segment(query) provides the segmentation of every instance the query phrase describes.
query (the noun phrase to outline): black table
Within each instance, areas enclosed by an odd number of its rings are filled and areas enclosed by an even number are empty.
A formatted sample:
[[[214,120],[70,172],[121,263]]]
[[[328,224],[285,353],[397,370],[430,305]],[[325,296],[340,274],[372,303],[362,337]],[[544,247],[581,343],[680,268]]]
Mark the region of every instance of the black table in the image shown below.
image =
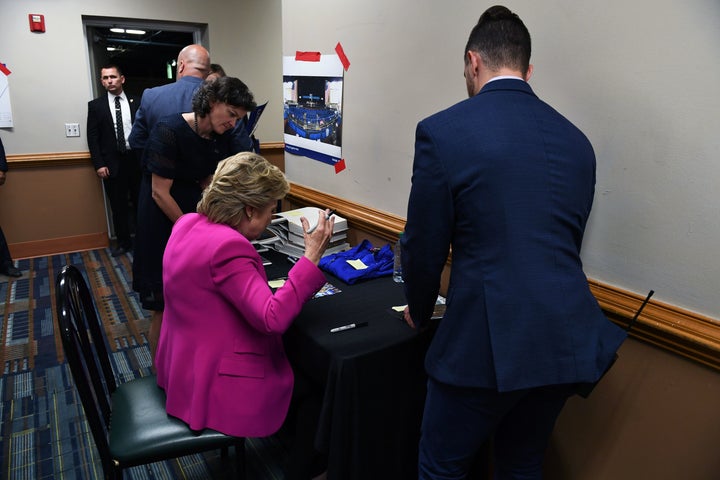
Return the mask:
[[[328,480],[417,479],[417,448],[425,394],[426,377],[423,366],[424,355],[432,336],[432,330],[419,333],[406,325],[399,314],[392,311],[391,307],[405,304],[402,285],[392,281],[390,276],[351,285],[327,273],[328,282],[343,291],[335,294],[310,300],[284,337],[287,353],[293,367],[325,387],[322,413],[316,437],[316,446],[328,454]],[[274,262],[266,267],[269,279],[285,276],[290,266],[284,256],[273,252],[261,254]],[[331,329],[342,325],[366,322],[368,326],[332,333]]]

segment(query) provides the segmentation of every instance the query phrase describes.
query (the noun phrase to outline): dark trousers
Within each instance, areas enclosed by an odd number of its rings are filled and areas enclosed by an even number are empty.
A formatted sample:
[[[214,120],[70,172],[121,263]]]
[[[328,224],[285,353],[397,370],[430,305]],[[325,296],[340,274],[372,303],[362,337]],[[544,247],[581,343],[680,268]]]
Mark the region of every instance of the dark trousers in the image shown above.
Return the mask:
[[[491,441],[493,453],[492,464],[493,478],[497,480],[513,479],[538,480],[542,478],[542,465],[547,444],[557,418],[566,401],[574,392],[574,387],[569,385],[556,385],[503,393],[488,389],[458,387],[444,384],[431,379],[429,381],[421,434],[419,458],[419,480],[438,480],[465,479],[479,452]]]
[[[135,156],[131,150],[121,156],[121,165],[116,175],[103,180],[107,197],[110,204],[117,245],[129,250],[132,246],[131,234],[134,230],[139,182],[139,167]]]
[[[310,480],[327,469],[327,457],[315,449],[314,442],[322,406],[322,400],[323,390],[309,379],[298,372],[295,372],[295,380],[290,409],[283,428],[291,435],[292,441],[289,451],[288,463],[285,468],[285,480]]]
[[[12,265],[12,260],[8,245],[5,237],[1,227],[0,228],[0,268],[7,267]]]

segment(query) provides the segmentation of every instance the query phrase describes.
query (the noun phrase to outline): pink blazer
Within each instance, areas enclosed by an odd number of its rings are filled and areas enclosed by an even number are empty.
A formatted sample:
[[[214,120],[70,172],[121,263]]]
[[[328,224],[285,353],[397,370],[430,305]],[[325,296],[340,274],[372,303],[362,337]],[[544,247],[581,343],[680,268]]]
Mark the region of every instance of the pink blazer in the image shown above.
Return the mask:
[[[167,413],[183,420],[194,430],[209,428],[234,436],[257,437],[270,435],[278,430],[286,416],[293,387],[293,373],[284,351],[281,337],[303,306],[326,281],[322,271],[306,258],[301,258],[290,271],[286,283],[273,294],[268,284],[262,261],[251,243],[240,233],[228,226],[210,222],[204,215],[192,213],[180,218],[174,226],[164,254],[163,269],[165,308],[159,342],[155,358],[158,385],[167,392]]]

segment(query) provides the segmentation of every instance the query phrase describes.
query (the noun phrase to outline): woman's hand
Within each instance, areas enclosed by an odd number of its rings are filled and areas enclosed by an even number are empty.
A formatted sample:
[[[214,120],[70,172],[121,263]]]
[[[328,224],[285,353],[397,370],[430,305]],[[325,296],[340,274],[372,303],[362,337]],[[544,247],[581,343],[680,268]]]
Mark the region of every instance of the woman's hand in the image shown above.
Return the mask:
[[[318,211],[318,222],[317,226],[312,233],[307,233],[310,227],[308,220],[302,216],[300,220],[303,227],[305,248],[304,255],[317,266],[329,243],[333,233],[334,223],[334,219],[331,215],[328,219],[331,210]]]

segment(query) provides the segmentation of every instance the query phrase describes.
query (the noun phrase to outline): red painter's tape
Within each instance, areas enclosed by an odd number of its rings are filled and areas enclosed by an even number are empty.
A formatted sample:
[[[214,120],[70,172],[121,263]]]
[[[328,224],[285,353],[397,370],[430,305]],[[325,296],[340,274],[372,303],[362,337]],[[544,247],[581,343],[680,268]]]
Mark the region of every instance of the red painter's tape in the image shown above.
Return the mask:
[[[334,166],[335,170],[336,175],[337,174],[341,172],[346,169],[346,164],[344,159],[340,159]]]
[[[347,71],[350,65],[350,63],[339,41],[335,48],[336,53],[338,54],[339,58],[342,63],[344,67],[344,70]]]
[[[296,61],[319,62],[321,58],[321,52],[306,52],[296,51],[296,55],[295,59]]]

